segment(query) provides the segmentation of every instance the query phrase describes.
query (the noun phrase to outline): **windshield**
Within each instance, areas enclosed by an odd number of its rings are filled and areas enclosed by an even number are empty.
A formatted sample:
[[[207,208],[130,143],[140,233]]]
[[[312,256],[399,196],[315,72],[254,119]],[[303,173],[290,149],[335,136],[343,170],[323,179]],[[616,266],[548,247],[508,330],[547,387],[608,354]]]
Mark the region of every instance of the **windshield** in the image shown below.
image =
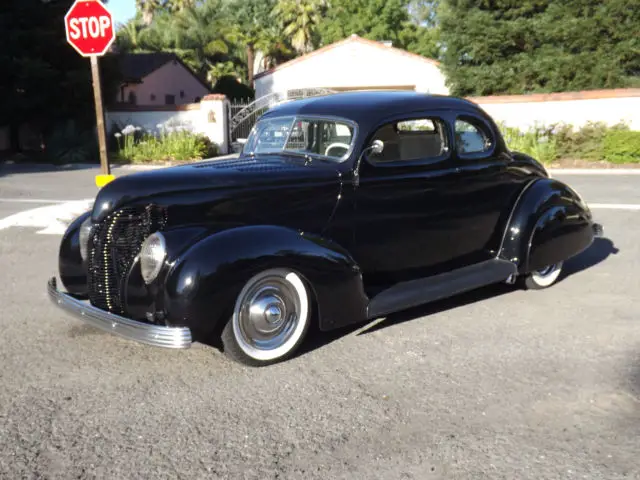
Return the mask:
[[[355,127],[350,122],[331,119],[287,116],[288,117],[270,117],[259,120],[252,130],[243,149],[243,154],[252,154],[290,152],[320,156],[337,162],[345,160],[350,151],[354,139]]]

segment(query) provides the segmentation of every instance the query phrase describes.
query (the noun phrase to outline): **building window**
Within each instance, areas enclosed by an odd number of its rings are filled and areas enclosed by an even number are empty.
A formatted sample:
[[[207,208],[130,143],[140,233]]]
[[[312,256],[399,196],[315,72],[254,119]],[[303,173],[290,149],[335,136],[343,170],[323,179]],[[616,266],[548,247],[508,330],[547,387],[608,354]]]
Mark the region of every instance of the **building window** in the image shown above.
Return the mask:
[[[180,97],[182,100],[185,96],[185,94],[184,90],[181,90],[180,93]]]
[[[165,104],[168,105],[174,105],[175,103],[175,95],[165,95]]]
[[[150,99],[151,101],[155,101],[156,99],[156,95],[152,93],[151,95],[150,93]]]

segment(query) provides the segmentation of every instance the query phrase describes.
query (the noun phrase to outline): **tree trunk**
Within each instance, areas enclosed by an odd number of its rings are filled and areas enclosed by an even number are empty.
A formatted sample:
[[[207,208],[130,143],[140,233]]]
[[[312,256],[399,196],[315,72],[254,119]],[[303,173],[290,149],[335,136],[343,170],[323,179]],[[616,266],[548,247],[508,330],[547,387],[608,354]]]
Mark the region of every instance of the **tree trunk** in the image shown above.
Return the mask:
[[[142,13],[142,19],[144,24],[148,26],[152,23],[154,14],[152,10],[144,10]]]
[[[247,57],[247,62],[248,84],[249,87],[253,88],[254,67],[255,55],[254,44],[247,44],[247,51],[246,49]]]

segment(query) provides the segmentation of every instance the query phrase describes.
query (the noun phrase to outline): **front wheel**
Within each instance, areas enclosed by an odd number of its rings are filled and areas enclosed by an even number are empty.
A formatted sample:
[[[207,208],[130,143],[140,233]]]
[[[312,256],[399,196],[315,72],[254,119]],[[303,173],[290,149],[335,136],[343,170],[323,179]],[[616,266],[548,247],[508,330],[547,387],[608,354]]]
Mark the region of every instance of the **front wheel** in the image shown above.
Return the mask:
[[[291,356],[303,341],[310,324],[311,308],[308,290],[300,276],[295,272],[284,269],[269,269],[257,274],[247,281],[236,300],[232,316],[224,327],[221,337],[224,353],[235,361],[254,366],[262,366],[281,361]]]
[[[536,271],[531,272],[524,277],[524,285],[526,289],[537,290],[547,288],[554,284],[558,279],[561,273],[563,265],[563,261],[558,263],[553,264]]]

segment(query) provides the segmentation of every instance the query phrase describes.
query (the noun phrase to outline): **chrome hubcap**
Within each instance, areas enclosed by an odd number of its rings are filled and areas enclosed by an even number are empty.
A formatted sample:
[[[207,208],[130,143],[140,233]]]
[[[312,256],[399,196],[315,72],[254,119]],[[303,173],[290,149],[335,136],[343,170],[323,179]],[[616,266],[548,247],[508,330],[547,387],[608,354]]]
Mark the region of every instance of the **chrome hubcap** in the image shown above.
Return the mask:
[[[247,285],[238,299],[234,313],[239,329],[238,342],[249,349],[268,350],[276,349],[286,343],[296,329],[300,319],[301,304],[299,296],[296,290],[286,279],[286,272],[272,271],[266,275],[255,277],[251,284]]]
[[[557,270],[558,265],[556,264],[552,264],[540,270],[537,270],[536,273],[539,277],[545,277],[553,273]]]
[[[281,326],[286,315],[286,305],[282,299],[274,295],[261,296],[265,289],[262,291],[258,292],[250,302],[248,312],[248,316],[249,322],[256,330],[262,334],[266,334],[273,333]]]

